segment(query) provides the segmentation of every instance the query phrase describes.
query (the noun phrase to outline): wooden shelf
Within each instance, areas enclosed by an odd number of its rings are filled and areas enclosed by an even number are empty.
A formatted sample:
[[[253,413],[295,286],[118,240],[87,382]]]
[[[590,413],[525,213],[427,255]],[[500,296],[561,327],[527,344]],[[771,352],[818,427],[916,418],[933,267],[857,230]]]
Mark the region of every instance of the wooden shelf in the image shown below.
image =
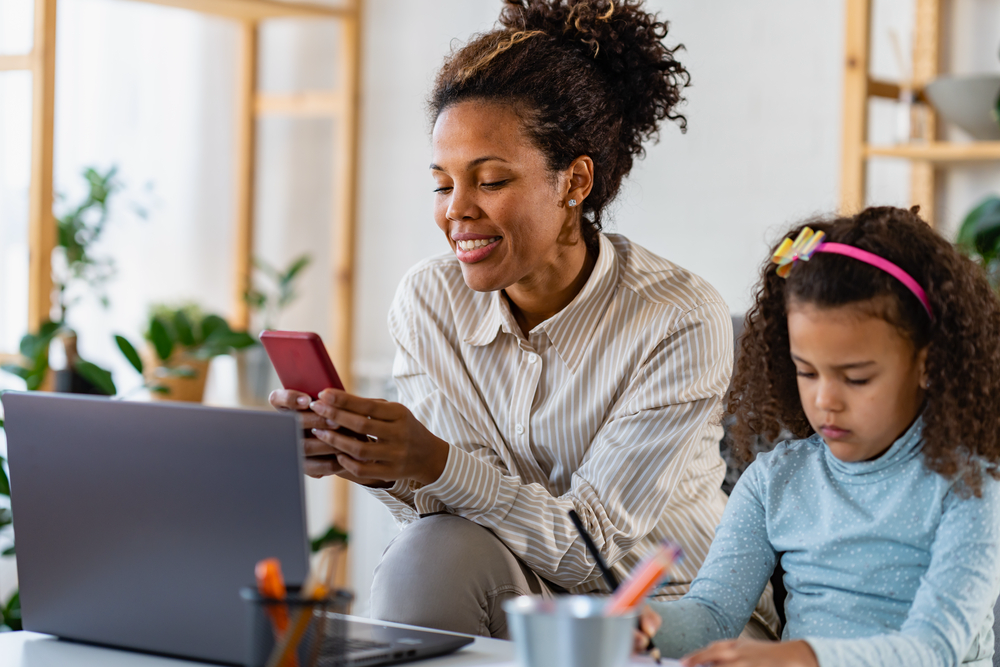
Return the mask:
[[[949,142],[940,140],[937,115],[924,96],[925,87],[940,75],[942,25],[946,23],[950,4],[942,0],[913,0],[914,14],[911,77],[910,85],[918,103],[913,105],[911,116],[912,127],[918,135],[909,143],[901,145],[870,145],[867,140],[869,133],[869,101],[874,98],[898,99],[902,91],[900,82],[878,79],[870,74],[869,65],[872,37],[872,8],[875,0],[845,0],[846,15],[845,28],[844,86],[842,128],[840,212],[850,216],[868,205],[866,173],[869,159],[896,158],[910,161],[910,204],[920,206],[922,218],[934,227],[938,204],[939,180],[949,167],[991,161],[1000,161],[1000,141]]]
[[[278,115],[300,117],[335,117],[341,114],[343,110],[343,96],[335,92],[309,92],[286,94],[264,94],[258,93],[255,104],[255,111],[257,115]]]
[[[1000,141],[984,141],[963,143],[934,141],[920,144],[910,144],[873,146],[869,145],[864,148],[865,157],[882,157],[897,158],[943,164],[954,163],[1000,160]]]
[[[899,100],[902,91],[902,87],[899,83],[876,79],[869,77],[867,84],[867,93],[868,97],[877,97],[895,100]],[[913,91],[915,100],[924,103],[929,103],[921,87]]]
[[[305,2],[285,2],[278,0],[132,0],[132,1],[184,9],[236,19],[250,21],[257,21],[273,18],[336,18],[353,15],[354,11],[352,7],[322,5]]]
[[[362,17],[364,0],[340,0],[340,5],[317,4],[314,0],[130,0],[227,18],[238,22],[235,120],[235,200],[233,230],[232,310],[229,320],[234,328],[247,328],[250,319],[243,291],[250,286],[255,229],[254,208],[256,140],[256,121],[259,116],[278,114],[295,117],[336,117],[333,145],[331,247],[333,281],[330,312],[331,332],[327,343],[346,388],[351,389],[351,363],[353,352],[355,232],[357,205],[358,124]],[[29,196],[29,232],[28,325],[33,332],[47,319],[51,304],[51,255],[56,243],[56,225],[52,214],[55,98],[56,20],[58,0],[34,0],[34,51],[28,55],[0,55],[0,71],[27,70],[32,71],[32,151]],[[334,90],[275,95],[258,92],[259,27],[264,20],[277,18],[333,20],[340,25],[339,51],[335,59],[340,85]],[[336,476],[332,482],[332,523],[347,532],[350,526],[350,483]],[[347,558],[340,558],[336,585],[347,585]],[[16,360],[18,355],[0,355],[0,361]]]
[[[12,71],[31,70],[33,66],[33,58],[31,54],[18,54],[16,55],[0,55],[0,72],[7,71]]]

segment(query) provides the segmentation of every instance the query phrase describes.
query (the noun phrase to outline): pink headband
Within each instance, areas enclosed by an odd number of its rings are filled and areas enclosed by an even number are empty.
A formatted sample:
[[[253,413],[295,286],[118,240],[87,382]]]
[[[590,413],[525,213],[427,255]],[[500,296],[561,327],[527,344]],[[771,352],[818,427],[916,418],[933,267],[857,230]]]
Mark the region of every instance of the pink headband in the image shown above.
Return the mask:
[[[806,226],[793,243],[792,238],[786,238],[773,255],[772,262],[778,264],[777,274],[784,279],[798,260],[808,261],[814,252],[837,254],[853,258],[875,267],[889,274],[898,280],[918,298],[933,323],[934,316],[925,291],[916,280],[898,266],[879,256],[856,247],[838,243],[823,243],[824,232],[814,232]]]

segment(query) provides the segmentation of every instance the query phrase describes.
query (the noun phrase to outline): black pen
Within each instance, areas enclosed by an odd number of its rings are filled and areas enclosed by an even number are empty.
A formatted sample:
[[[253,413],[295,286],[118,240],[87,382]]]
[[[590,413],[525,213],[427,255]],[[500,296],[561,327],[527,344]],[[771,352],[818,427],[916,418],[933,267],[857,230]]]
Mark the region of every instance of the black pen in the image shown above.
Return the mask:
[[[568,514],[577,530],[584,542],[587,549],[595,560],[606,582],[613,592],[618,588],[619,582],[604,560],[578,515],[574,510],[569,510]],[[660,664],[660,652],[656,647],[651,636],[649,636],[647,651],[654,659],[657,664]],[[641,614],[637,621],[637,627],[639,631],[645,633],[642,629],[641,624]]]

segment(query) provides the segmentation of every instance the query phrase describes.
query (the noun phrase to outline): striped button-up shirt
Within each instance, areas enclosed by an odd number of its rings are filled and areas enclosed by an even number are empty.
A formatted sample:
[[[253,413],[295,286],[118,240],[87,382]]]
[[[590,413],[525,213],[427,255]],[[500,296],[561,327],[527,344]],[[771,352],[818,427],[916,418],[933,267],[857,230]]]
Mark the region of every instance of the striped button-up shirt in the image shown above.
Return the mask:
[[[617,235],[602,235],[596,264],[582,291],[562,310],[523,336],[503,292],[475,292],[465,284],[458,260],[452,254],[420,262],[402,281],[389,314],[389,327],[398,347],[393,372],[403,402],[430,431],[451,445],[442,476],[426,487],[409,480],[372,493],[386,504],[399,523],[409,523],[423,514],[446,511],[489,528],[538,575],[574,593],[608,590],[567,514],[574,508],[620,580],[664,538],[677,542],[686,554],[658,595],[665,600],[685,594],[705,558],[727,499],[719,488],[726,468],[719,454],[721,398],[729,382],[733,356],[733,332],[729,310],[718,292],[699,277]]]

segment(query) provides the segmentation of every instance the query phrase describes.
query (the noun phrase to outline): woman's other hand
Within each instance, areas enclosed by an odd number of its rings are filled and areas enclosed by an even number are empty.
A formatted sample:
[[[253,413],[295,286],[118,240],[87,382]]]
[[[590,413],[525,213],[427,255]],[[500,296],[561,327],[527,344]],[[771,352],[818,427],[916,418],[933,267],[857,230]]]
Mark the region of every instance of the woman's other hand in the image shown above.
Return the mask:
[[[657,631],[661,624],[661,617],[647,605],[642,608],[639,618],[639,627],[633,631],[633,653],[644,653],[648,650],[651,638]]]
[[[712,665],[722,667],[818,667],[818,661],[810,646],[804,641],[800,640],[778,643],[743,639],[716,642],[705,648],[682,658],[680,663],[686,667],[695,667],[701,665]]]
[[[311,404],[312,411],[321,421],[321,425],[312,427],[317,438],[327,446],[326,454],[334,453],[338,464],[345,472],[358,478],[391,482],[402,479],[409,479],[427,485],[436,481],[444,470],[448,455],[448,444],[428,431],[403,404],[359,397],[340,390],[328,389],[320,393],[319,400]],[[362,441],[335,431],[341,427],[376,439],[373,441]]]
[[[308,437],[316,429],[324,429],[329,428],[325,419],[308,409],[312,400],[309,395],[292,390],[281,389],[270,392],[269,402],[274,408],[284,411],[299,411],[302,425],[306,435],[303,442],[305,455],[304,471],[309,477],[320,478],[332,475],[337,475],[354,482],[368,486],[379,487],[387,486],[383,481],[356,477],[343,469],[336,457],[337,452],[324,442],[314,436]]]

